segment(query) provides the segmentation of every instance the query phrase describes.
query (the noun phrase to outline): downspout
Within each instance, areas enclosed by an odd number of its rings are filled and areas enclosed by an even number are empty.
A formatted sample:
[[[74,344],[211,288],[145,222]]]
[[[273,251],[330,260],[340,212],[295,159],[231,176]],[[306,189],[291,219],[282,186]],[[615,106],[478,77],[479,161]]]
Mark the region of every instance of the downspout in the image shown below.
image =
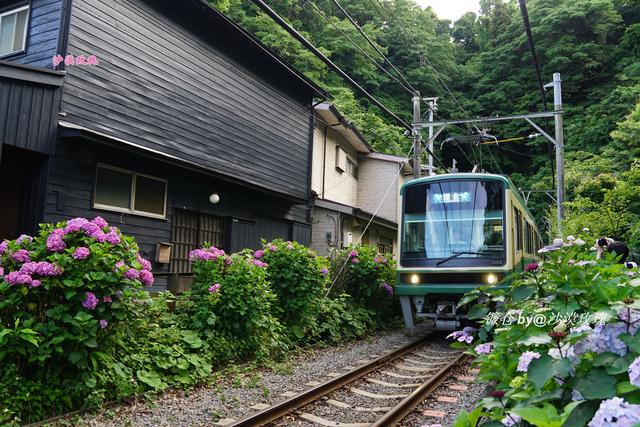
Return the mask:
[[[324,201],[325,197],[325,189],[326,167],[326,158],[327,136],[327,129],[331,126],[327,124],[326,123],[324,127],[323,148],[322,179],[322,193],[321,191],[322,197],[321,197]]]

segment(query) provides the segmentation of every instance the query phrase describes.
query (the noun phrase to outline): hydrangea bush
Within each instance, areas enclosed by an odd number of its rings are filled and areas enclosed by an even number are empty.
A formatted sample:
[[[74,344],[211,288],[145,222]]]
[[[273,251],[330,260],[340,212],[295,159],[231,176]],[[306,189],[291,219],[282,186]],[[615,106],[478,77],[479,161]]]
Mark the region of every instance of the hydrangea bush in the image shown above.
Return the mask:
[[[255,259],[251,250],[229,256],[214,246],[206,246],[191,252],[190,257],[194,267],[195,281],[192,292],[195,297],[189,309],[194,310],[196,322],[195,328],[221,331],[224,337],[234,341],[238,357],[245,358],[253,355],[259,359],[281,354],[287,350],[282,326],[273,313],[277,298],[271,289],[266,270],[267,265],[259,259]]]
[[[532,425],[548,427],[573,426],[632,426],[640,423],[640,333],[640,279],[635,271],[615,262],[615,255],[597,261],[584,241],[569,237],[566,242],[559,239],[541,250],[545,257],[544,262],[531,265],[506,289],[484,287],[467,294],[460,304],[478,301],[481,295],[485,300],[471,308],[475,318],[482,319],[482,326],[477,330],[453,333],[450,337],[459,340],[454,346],[467,348],[480,366],[480,379],[496,382],[496,391],[481,401],[476,411],[469,414],[461,412],[455,426],[474,426],[478,419],[490,420],[486,425]]]
[[[396,278],[395,262],[391,256],[386,254],[380,254],[375,246],[357,246],[336,252],[333,257],[332,276],[335,282],[332,291],[335,295],[345,293],[351,296],[355,302],[378,313],[380,318],[388,318],[398,311],[399,305],[394,297],[394,286]]]
[[[254,258],[265,263],[271,286],[277,297],[277,303],[274,308],[276,315],[287,329],[292,339],[299,341],[308,336],[317,320],[319,307],[326,292],[327,286],[330,280],[328,259],[318,256],[310,249],[296,242],[286,241],[279,239],[268,243],[263,242],[263,248],[253,254]]]
[[[81,395],[95,388],[99,379],[95,372],[98,365],[103,362],[103,355],[98,349],[109,336],[111,328],[126,317],[123,302],[138,296],[141,288],[153,284],[151,264],[140,257],[138,247],[132,238],[123,236],[117,228],[111,227],[100,216],[92,220],[77,218],[55,224],[42,225],[39,235],[33,237],[24,235],[13,241],[0,241],[0,362],[3,366],[3,375],[0,379],[0,387],[9,395],[15,396],[14,406],[10,410],[20,413],[23,405],[32,408],[48,404],[48,395],[34,396],[28,401],[16,401],[23,398],[19,389],[32,383],[59,384],[67,383],[68,395],[61,398],[61,407],[72,402],[74,394]]]

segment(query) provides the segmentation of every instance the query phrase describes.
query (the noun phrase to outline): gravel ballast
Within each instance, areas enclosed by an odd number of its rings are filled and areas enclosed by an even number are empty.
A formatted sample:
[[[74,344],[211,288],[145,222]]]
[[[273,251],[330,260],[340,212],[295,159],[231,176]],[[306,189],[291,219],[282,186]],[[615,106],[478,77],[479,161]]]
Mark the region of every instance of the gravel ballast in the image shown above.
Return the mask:
[[[250,408],[257,404],[272,404],[287,398],[281,394],[288,392],[299,392],[311,387],[305,384],[313,381],[322,382],[328,379],[327,374],[334,372],[343,373],[347,371],[343,368],[358,366],[364,359],[385,354],[394,348],[415,341],[419,337],[408,337],[402,329],[359,341],[322,349],[306,350],[284,362],[268,368],[239,367],[225,371],[214,385],[185,391],[179,390],[170,390],[161,395],[144,400],[140,399],[130,404],[122,404],[101,410],[94,414],[88,414],[57,424],[66,426],[70,420],[74,426],[211,426],[224,419],[240,419],[258,410]],[[461,393],[457,404],[448,404],[447,418],[440,420],[419,416],[420,412],[412,414],[409,425],[421,426],[438,423],[450,427],[458,411],[463,407],[468,410],[472,407],[487,385],[469,384],[469,390]],[[432,408],[428,400],[419,409]],[[442,341],[442,336],[433,336],[434,341]]]

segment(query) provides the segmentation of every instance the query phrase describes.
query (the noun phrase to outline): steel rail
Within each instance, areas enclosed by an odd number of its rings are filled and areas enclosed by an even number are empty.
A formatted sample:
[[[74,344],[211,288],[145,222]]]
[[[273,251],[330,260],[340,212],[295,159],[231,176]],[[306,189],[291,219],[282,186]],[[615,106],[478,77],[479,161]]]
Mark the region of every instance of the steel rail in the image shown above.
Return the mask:
[[[317,386],[313,387],[287,399],[277,403],[263,410],[230,424],[231,427],[247,426],[260,426],[271,422],[291,413],[299,408],[317,400],[321,397],[343,386],[352,382],[377,369],[388,362],[413,351],[427,340],[431,334],[429,333],[424,337],[407,345],[393,351],[342,375],[331,379]]]
[[[426,396],[433,392],[436,388],[444,382],[452,368],[469,356],[461,352],[456,358],[441,369],[432,377],[415,390],[377,421],[370,426],[375,427],[392,426],[398,424],[424,400]]]

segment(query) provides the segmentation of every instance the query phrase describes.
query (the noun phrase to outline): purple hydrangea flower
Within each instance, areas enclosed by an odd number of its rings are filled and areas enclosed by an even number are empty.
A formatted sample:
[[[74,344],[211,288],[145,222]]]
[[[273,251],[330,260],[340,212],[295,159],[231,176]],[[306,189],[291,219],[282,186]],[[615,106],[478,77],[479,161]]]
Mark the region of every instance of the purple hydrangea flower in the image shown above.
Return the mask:
[[[4,275],[4,271],[3,267],[0,266],[0,276],[3,276]]]
[[[352,258],[351,261],[354,265],[355,264],[359,263],[359,259],[357,258]]]
[[[208,291],[212,293],[217,293],[220,288],[220,284],[217,283],[208,288]]]
[[[475,329],[470,327],[466,327],[461,331],[456,331],[450,334],[445,338],[450,339],[455,339],[460,342],[465,342],[469,344],[473,341],[474,337],[469,334],[474,333]]]
[[[572,401],[580,401],[584,400],[584,398],[581,393],[577,390],[576,389],[572,389]]]
[[[349,255],[350,258],[357,258],[358,256],[358,252],[356,250],[352,250]]]
[[[124,261],[120,260],[122,261],[118,261],[115,265],[115,269],[117,270],[122,268],[126,266],[125,265]]]
[[[26,249],[21,249],[17,251],[11,256],[14,261],[23,263],[28,261],[30,260],[29,253]]]
[[[32,275],[36,274],[42,276],[57,276],[63,273],[60,267],[54,264],[47,262],[28,262],[23,264],[19,271],[23,274]]]
[[[630,382],[633,386],[640,387],[640,357],[637,357],[630,366],[629,365],[628,371]]]
[[[154,277],[151,271],[145,270],[143,270],[139,272],[139,279],[143,284],[145,286],[152,286],[154,282]]]
[[[30,236],[23,234],[16,239],[16,244],[19,245],[26,242],[27,244],[32,242],[33,240],[34,239]]]
[[[389,296],[393,297],[394,290],[392,286],[387,283],[384,283],[380,286],[382,286]]]
[[[215,260],[221,257],[225,256],[225,251],[212,246],[208,248],[202,248],[191,251],[189,257],[190,261],[200,261]]]
[[[31,276],[30,276],[19,271],[9,272],[5,277],[4,275],[4,280],[10,285],[31,284],[32,280]]]
[[[269,245],[267,249],[272,252],[276,252],[278,248],[277,246],[273,245]]]
[[[108,321],[104,319],[101,319],[99,322],[100,327],[101,329],[105,329],[108,325]]]
[[[29,283],[29,287],[33,288],[37,288],[37,287],[41,286],[41,281],[39,280],[34,280],[36,279],[32,280],[30,284]]]
[[[151,271],[152,269],[152,267],[151,262],[141,257],[139,253],[136,253],[136,258],[139,264],[140,263],[142,265],[142,269],[144,270]]]
[[[539,266],[537,263],[529,263],[531,264],[527,264],[525,268],[525,272],[533,272],[537,270],[538,270]]]
[[[84,229],[84,228],[89,222],[88,220],[84,218],[78,217],[67,221],[67,225],[64,229],[64,234],[69,234],[71,233],[80,231]]]
[[[590,427],[616,426],[623,427],[631,427],[640,422],[640,405],[630,404],[619,397],[614,397],[614,398],[602,401],[598,410],[588,425]]]
[[[64,235],[64,229],[54,229],[51,233],[47,239],[46,246],[49,251],[55,252],[59,252],[65,249],[66,245],[63,239]]]
[[[505,417],[501,420],[501,423],[506,426],[509,427],[513,426],[521,421],[522,419],[521,417],[515,414],[507,413]]]
[[[112,298],[109,296],[104,296],[103,298],[103,302],[106,303],[112,303]]]
[[[135,280],[139,279],[140,273],[139,271],[133,268],[130,268],[124,273],[124,277],[127,279],[131,280]]]
[[[264,268],[268,266],[268,264],[259,260],[255,259],[251,262],[255,265],[259,267]]]
[[[522,354],[519,359],[519,363],[517,369],[517,371],[522,372],[527,372],[529,364],[531,363],[533,359],[536,359],[541,357],[540,353],[529,351],[527,351]]]
[[[96,217],[91,222],[96,225],[102,229],[108,227],[108,224],[102,217],[98,216]]]
[[[259,259],[263,257],[264,255],[264,250],[257,250],[256,252],[255,250],[254,257],[255,259]]]
[[[74,252],[72,255],[74,259],[79,260],[83,260],[89,257],[91,252],[90,252],[89,248],[85,247],[78,247]]]
[[[224,259],[225,266],[226,265],[228,266],[231,265],[233,261],[231,257],[227,256]]]
[[[321,271],[321,272],[323,275],[327,275],[329,272],[330,271],[326,268],[323,268]]]
[[[8,246],[8,242],[9,241],[5,240],[0,243],[0,255],[2,255],[6,250]]]
[[[95,294],[91,292],[86,292],[86,297],[82,304],[83,307],[89,310],[94,310],[99,302],[99,301]]]
[[[120,244],[121,240],[120,236],[114,231],[109,231],[105,236],[105,241],[113,245],[116,245]]]
[[[493,348],[493,343],[482,343],[475,347],[475,349],[476,353],[481,354],[490,354]]]

